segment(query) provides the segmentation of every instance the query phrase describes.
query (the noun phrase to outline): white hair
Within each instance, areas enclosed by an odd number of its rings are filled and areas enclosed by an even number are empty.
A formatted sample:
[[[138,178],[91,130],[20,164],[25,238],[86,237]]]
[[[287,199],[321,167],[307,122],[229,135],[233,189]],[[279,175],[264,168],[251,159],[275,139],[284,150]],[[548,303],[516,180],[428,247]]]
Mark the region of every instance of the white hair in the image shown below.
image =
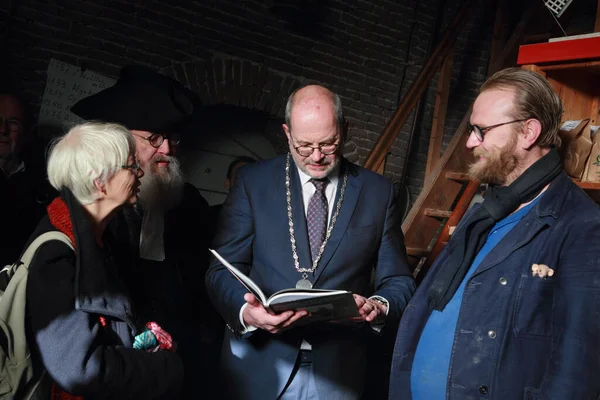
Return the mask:
[[[47,171],[50,184],[59,191],[64,188],[68,188],[79,202],[84,205],[94,202],[98,197],[95,181],[105,183],[117,173],[122,167],[128,163],[128,158],[135,153],[135,141],[132,135],[124,126],[113,123],[87,122],[73,127],[67,134],[53,141],[48,161]]]

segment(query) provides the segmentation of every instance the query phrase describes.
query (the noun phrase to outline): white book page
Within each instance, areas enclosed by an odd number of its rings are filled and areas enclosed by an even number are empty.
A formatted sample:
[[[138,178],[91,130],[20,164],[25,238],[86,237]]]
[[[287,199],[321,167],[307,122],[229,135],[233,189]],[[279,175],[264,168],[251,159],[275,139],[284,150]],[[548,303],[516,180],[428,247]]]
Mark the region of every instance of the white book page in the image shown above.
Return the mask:
[[[209,249],[210,252],[231,272],[242,284],[246,289],[256,295],[265,307],[267,307],[267,298],[259,287],[248,277],[232,265],[213,249]]]

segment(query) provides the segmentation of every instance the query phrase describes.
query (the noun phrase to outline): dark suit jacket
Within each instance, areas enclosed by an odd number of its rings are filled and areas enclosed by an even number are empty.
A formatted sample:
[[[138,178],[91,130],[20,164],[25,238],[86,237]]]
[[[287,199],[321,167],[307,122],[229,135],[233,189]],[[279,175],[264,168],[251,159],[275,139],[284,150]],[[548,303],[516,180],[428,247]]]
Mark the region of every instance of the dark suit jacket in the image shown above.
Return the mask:
[[[376,294],[386,298],[390,304],[388,318],[392,320],[399,318],[414,290],[414,283],[407,263],[400,218],[396,210],[392,183],[383,177],[343,160],[341,168],[349,171],[347,189],[337,222],[312,280],[315,288],[348,290],[366,297]],[[239,399],[274,399],[280,394],[292,371],[303,338],[312,344],[314,373],[323,378],[317,388],[321,395],[343,399],[358,398],[363,390],[365,373],[367,337],[374,337],[368,324],[345,326],[323,324],[291,329],[281,335],[272,335],[259,330],[244,339],[230,333],[226,336],[221,360],[222,377],[227,384],[228,397]],[[221,212],[214,245],[220,254],[249,276],[260,286],[267,296],[281,289],[294,287],[301,275],[295,270],[289,235],[285,182],[285,155],[247,166],[240,173]],[[207,288],[212,301],[233,331],[240,332],[239,312],[244,302],[245,288],[217,261],[212,262],[207,275]],[[304,208],[298,171],[292,162],[291,179],[293,216],[300,266],[311,266]],[[374,290],[370,283],[373,266],[375,270]],[[336,197],[336,203],[342,184],[340,180]]]

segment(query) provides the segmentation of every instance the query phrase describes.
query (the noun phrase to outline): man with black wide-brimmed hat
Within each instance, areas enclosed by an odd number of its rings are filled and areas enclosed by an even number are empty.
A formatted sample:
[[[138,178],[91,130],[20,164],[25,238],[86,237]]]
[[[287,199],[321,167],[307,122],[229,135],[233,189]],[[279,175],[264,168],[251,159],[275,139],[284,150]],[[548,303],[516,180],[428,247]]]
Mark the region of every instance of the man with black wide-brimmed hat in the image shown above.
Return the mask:
[[[119,251],[126,271],[129,289],[142,316],[148,320],[155,320],[172,334],[184,363],[186,378],[184,398],[194,398],[202,393],[204,399],[214,379],[214,363],[217,358],[219,326],[217,314],[213,311],[204,289],[204,275],[207,267],[210,232],[207,226],[208,204],[195,187],[185,182],[176,155],[182,128],[200,102],[197,96],[178,82],[151,69],[136,65],[124,66],[115,85],[80,101],[71,108],[72,112],[87,120],[98,120],[121,123],[130,129],[136,140],[136,157],[145,174],[141,181],[140,208],[126,210],[120,218],[115,218],[113,231],[129,244]]]

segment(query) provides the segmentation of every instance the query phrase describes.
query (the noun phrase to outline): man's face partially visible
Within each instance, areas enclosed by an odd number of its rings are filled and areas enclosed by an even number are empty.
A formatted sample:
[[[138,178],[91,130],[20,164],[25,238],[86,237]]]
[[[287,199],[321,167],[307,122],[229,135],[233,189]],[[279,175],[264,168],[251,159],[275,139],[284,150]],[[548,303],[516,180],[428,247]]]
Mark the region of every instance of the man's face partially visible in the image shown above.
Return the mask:
[[[499,126],[486,131],[483,135],[483,141],[479,140],[472,131],[467,141],[467,147],[472,150],[475,160],[469,167],[469,173],[472,179],[487,183],[502,185],[509,185],[520,175],[519,170],[520,157],[518,147],[521,125],[517,123]],[[470,124],[482,127],[486,127],[514,120],[515,96],[514,92],[506,90],[491,90],[480,93],[474,103],[470,120]]]
[[[159,147],[153,147],[148,140],[154,133],[146,131],[131,130],[136,142],[136,156],[145,174],[141,179],[141,186],[139,196],[143,203],[160,207],[170,209],[179,204],[181,199],[183,184],[183,177],[178,160],[174,157],[176,147],[172,146],[166,138]]]
[[[298,92],[297,96],[301,97],[296,101],[291,114],[291,128],[286,124],[282,125],[286,134],[291,154],[297,167],[313,179],[323,179],[331,173],[340,161],[341,148],[343,144],[340,130],[337,124],[335,113],[330,98],[324,95],[319,95],[310,96],[310,89],[305,89],[309,94]],[[312,153],[306,156],[299,154],[295,147],[313,147]],[[336,146],[334,154],[324,154],[318,147],[327,148]]]
[[[24,139],[24,108],[19,100],[9,95],[0,94],[0,161],[5,163],[18,156]]]
[[[469,166],[469,174],[472,179],[482,182],[500,185],[504,185],[509,181],[509,177],[515,170],[518,165],[518,159],[515,154],[515,150],[517,145],[517,134],[513,133],[510,137],[508,143],[502,147],[492,147],[489,151],[482,147],[475,148],[472,153],[478,160]]]

